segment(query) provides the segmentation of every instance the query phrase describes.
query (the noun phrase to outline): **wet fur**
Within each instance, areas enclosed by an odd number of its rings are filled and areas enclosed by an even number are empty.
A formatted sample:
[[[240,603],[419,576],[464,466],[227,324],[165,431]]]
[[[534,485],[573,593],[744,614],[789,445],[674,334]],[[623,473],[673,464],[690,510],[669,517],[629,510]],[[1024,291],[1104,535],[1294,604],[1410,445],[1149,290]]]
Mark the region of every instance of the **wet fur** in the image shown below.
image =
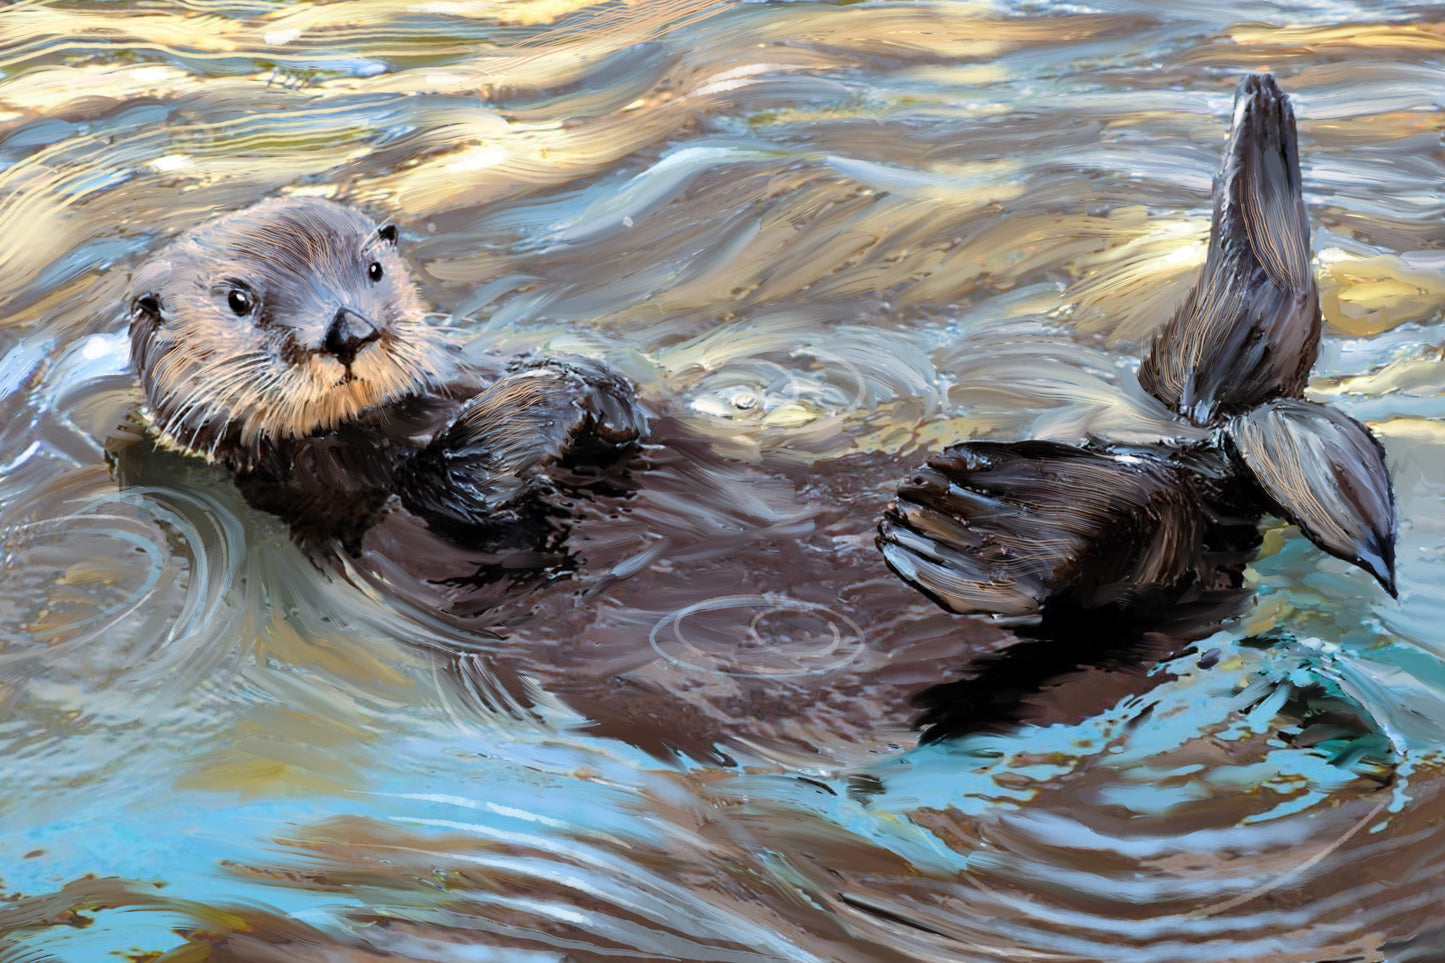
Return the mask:
[[[1395,592],[1393,499],[1382,450],[1367,428],[1342,413],[1299,400],[1317,353],[1321,325],[1299,169],[1293,111],[1272,77],[1255,74],[1239,83],[1232,133],[1216,190],[1208,259],[1188,300],[1155,340],[1139,372],[1141,385],[1187,422],[1215,429],[1215,440],[1183,449],[1164,444],[1122,449],[1099,443],[1082,449],[1048,442],[968,443],[947,449],[904,485],[880,525],[878,544],[894,573],[951,611],[988,613],[1035,625],[1029,632],[1055,638],[1060,629],[1127,634],[1194,609],[1204,617],[1200,628],[1230,616],[1247,595],[1239,591],[1244,566],[1258,548],[1257,521],[1267,513],[1293,520],[1318,546],[1371,572],[1391,594]]]
[[[302,538],[339,539],[354,549],[363,533],[395,497],[441,533],[487,549],[518,540],[507,528],[548,515],[540,503],[569,478],[564,468],[591,461],[609,465],[622,459],[647,426],[627,381],[586,359],[516,359],[507,372],[461,364],[455,351],[424,318],[423,305],[398,250],[396,228],[380,227],[358,211],[323,199],[271,199],[200,226],[177,239],[139,269],[132,280],[132,354],[160,443],[228,465],[251,503],[287,518]],[[238,290],[251,300],[244,316],[231,306]]]
[[[1301,395],[1316,357],[1322,324],[1317,286],[1312,273],[1308,221],[1303,200],[1293,110],[1271,76],[1252,74],[1239,83],[1234,123],[1221,174],[1215,183],[1213,216],[1207,260],[1185,304],[1156,338],[1139,371],[1140,385],[1187,421],[1203,426],[1217,424],[1220,417],[1242,412],[1276,397]]]
[[[1116,623],[1167,605],[1198,604],[1211,609],[1237,597],[1244,567],[1260,542],[1248,498],[1224,457],[1212,447],[1084,448],[1044,441],[1015,443],[965,443],[946,450],[900,488],[899,497],[882,522],[879,545],[893,569],[942,606],[956,612],[986,612],[1021,620],[1078,623],[1088,614],[1105,610]]]
[[[174,242],[135,273],[132,283],[132,361],[141,379],[157,427],[175,446],[240,467],[255,463],[267,446],[294,440],[354,422],[363,412],[434,391],[456,366],[437,330],[423,322],[423,305],[392,239],[360,212],[321,199],[272,199],[196,228]],[[323,348],[328,325],[339,307],[367,317],[380,335],[348,367]],[[254,293],[258,304],[252,316],[238,317],[227,304],[228,292],[239,283]],[[382,280],[372,283],[365,273],[373,261],[384,267]]]
[[[1246,466],[1276,512],[1298,526],[1315,544],[1331,554],[1369,571],[1392,596],[1396,594],[1394,533],[1396,525],[1394,498],[1382,446],[1364,425],[1330,406],[1288,398],[1272,401],[1232,420],[1224,433],[1229,449],[1240,464]]]

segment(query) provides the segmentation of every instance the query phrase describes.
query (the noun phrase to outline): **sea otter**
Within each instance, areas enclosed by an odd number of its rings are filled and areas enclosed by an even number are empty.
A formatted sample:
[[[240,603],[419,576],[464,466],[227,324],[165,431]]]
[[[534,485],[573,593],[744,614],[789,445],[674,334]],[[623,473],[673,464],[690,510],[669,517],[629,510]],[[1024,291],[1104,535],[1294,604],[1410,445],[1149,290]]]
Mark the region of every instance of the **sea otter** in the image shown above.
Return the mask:
[[[156,435],[163,445],[226,464],[251,502],[286,518],[299,533],[352,539],[395,499],[452,541],[485,543],[537,513],[554,488],[588,484],[625,456],[647,430],[630,382],[594,361],[580,358],[517,359],[488,371],[468,362],[424,319],[424,306],[399,250],[396,226],[379,225],[357,210],[320,198],[270,199],[203,224],[174,240],[134,273],[131,290],[131,351]]]
[[[1172,607],[1241,589],[1243,569],[1258,547],[1257,520],[1268,513],[1293,521],[1319,547],[1370,572],[1391,595],[1395,595],[1394,499],[1381,447],[1366,427],[1338,410],[1301,399],[1321,334],[1319,299],[1310,264],[1309,226],[1303,201],[1293,111],[1272,76],[1253,73],[1238,85],[1232,133],[1216,186],[1207,261],[1183,306],[1156,338],[1139,371],[1140,384],[1182,422],[1210,430],[1209,441],[1122,448],[1100,440],[1081,447],[1038,441],[958,444],[940,454],[903,486],[880,526],[878,543],[892,570],[948,610],[994,614],[1026,623],[1072,623],[1084,612],[1134,622],[1142,615],[1167,617]]]

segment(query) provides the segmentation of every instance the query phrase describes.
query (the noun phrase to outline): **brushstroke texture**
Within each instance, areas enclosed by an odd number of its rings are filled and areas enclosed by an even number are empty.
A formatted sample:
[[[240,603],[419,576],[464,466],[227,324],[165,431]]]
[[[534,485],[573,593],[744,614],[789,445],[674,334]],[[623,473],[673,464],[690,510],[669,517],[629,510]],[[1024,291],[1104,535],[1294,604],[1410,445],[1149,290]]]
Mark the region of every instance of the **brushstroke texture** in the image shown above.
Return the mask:
[[[1316,356],[1321,326],[1319,298],[1310,264],[1309,227],[1303,202],[1294,112],[1272,76],[1253,74],[1240,83],[1224,168],[1214,189],[1214,211],[1205,266],[1184,306],[1157,336],[1138,373],[1146,391],[1197,425],[1215,424],[1220,413],[1239,413],[1277,396],[1299,397]]]
[[[1439,328],[1445,285],[1438,18],[1428,4],[1095,2],[1089,7],[918,1],[704,5],[564,1],[45,3],[12,4],[0,18],[0,456],[0,955],[73,962],[162,953],[247,961],[693,958],[1180,961],[1428,958],[1441,924],[1442,579],[1445,458]],[[397,222],[420,290],[478,361],[535,352],[603,358],[660,411],[645,490],[587,499],[571,522],[581,576],[553,583],[476,584],[454,545],[391,521],[369,532],[364,552],[315,563],[274,516],[249,506],[221,468],[152,448],[126,415],[140,403],[124,339],[127,274],[187,228],[269,196],[323,196]],[[1397,604],[1361,572],[1273,522],[1242,579],[1255,604],[1221,632],[1197,641],[1034,639],[943,610],[889,573],[871,538],[902,471],[961,439],[1194,445],[1210,439],[1137,384],[1139,354],[1190,293],[1207,251],[1211,191],[1237,76],[1265,64],[1294,96],[1325,331],[1307,393],[1368,425],[1387,451],[1398,511]],[[911,724],[934,686],[969,682],[930,723],[943,738],[921,748]]]
[[[967,443],[950,447],[899,489],[898,500],[880,522],[878,543],[895,573],[949,610],[1055,623],[1112,612],[1112,632],[1135,622],[1178,622],[1176,610],[1220,590],[1240,588],[1243,567],[1260,543],[1250,530],[1267,507],[1300,524],[1306,535],[1328,552],[1365,568],[1394,596],[1395,515],[1389,479],[1380,447],[1367,428],[1340,412],[1277,395],[1298,396],[1318,351],[1321,322],[1308,253],[1308,224],[1301,195],[1294,114],[1272,75],[1251,74],[1240,80],[1222,174],[1214,184],[1215,210],[1206,262],[1184,307],[1156,337],[1139,372],[1140,386],[1194,426],[1210,426],[1223,412],[1243,410],[1219,438],[1183,451],[1160,444],[1124,449],[1096,446],[1094,451],[1036,441],[1009,444]],[[1195,632],[1232,613],[1245,596],[1235,592],[1230,605],[1221,594]]]

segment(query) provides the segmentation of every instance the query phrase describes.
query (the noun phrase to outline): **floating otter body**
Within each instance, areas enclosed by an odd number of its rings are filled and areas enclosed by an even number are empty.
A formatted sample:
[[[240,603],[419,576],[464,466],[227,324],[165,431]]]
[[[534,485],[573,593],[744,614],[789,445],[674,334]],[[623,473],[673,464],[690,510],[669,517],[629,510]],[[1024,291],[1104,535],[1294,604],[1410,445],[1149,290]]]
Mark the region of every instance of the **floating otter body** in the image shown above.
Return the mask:
[[[589,359],[520,360],[488,372],[467,364],[425,319],[422,303],[399,252],[397,230],[329,200],[273,199],[209,222],[181,236],[140,268],[131,282],[131,356],[163,444],[226,464],[252,503],[287,518],[298,531],[348,539],[361,532],[394,497],[454,541],[483,542],[537,510],[541,499],[555,487],[585,481],[589,467],[617,462],[646,429],[627,381]]]
[[[1318,350],[1321,325],[1298,162],[1294,117],[1287,98],[1269,75],[1250,75],[1238,87],[1233,131],[1215,193],[1208,259],[1183,307],[1156,338],[1138,373],[1143,387],[1188,423],[1214,430],[1208,443],[1121,448],[1098,443],[1082,448],[1048,442],[966,443],[947,449],[904,486],[880,525],[878,544],[893,571],[946,608],[1037,622],[1105,611],[1125,620],[1241,588],[1243,570],[1260,541],[1249,533],[1264,513],[1294,521],[1319,547],[1370,572],[1393,596],[1395,509],[1382,450],[1367,428],[1337,410],[1299,399]]]

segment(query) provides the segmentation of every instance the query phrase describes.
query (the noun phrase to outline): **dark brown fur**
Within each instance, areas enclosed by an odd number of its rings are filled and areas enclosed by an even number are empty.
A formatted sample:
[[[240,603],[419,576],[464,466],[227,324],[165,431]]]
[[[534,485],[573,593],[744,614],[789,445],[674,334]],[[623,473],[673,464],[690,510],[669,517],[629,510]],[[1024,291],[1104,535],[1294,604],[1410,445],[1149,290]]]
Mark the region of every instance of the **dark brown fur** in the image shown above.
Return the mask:
[[[1078,620],[1083,612],[1109,611],[1117,621],[1163,606],[1191,604],[1214,610],[1237,599],[1243,568],[1260,542],[1247,499],[1223,454],[1210,447],[1134,449],[1082,448],[1045,441],[1012,443],[967,443],[949,448],[900,488],[898,500],[880,525],[879,545],[893,570],[941,605],[957,612],[985,612],[1025,620]]]
[[[1138,373],[1143,388],[1195,425],[1214,425],[1221,415],[1240,413],[1277,396],[1300,396],[1316,357],[1321,326],[1318,291],[1310,265],[1309,226],[1302,195],[1294,115],[1288,100],[1270,75],[1248,74],[1237,90],[1234,125],[1221,174],[1215,183],[1213,220],[1206,264],[1185,304],[1156,338]]]
[[[957,612],[983,612],[1036,622],[1086,622],[1101,616],[1116,625],[1167,621],[1201,601],[1214,619],[1231,615],[1232,605],[1208,605],[1210,599],[1239,601],[1242,570],[1257,548],[1256,522],[1268,512],[1294,520],[1319,547],[1366,569],[1394,594],[1394,509],[1382,451],[1367,429],[1341,413],[1299,400],[1318,350],[1321,322],[1310,258],[1292,109],[1272,77],[1252,74],[1239,83],[1232,134],[1216,189],[1209,257],[1187,302],[1156,338],[1139,372],[1142,386],[1186,421],[1219,429],[1217,441],[1182,449],[1163,444],[1125,450],[1101,446],[1082,448],[1032,441],[1009,444],[969,443],[950,448],[904,486],[880,526],[879,545],[894,572],[945,607]]]

